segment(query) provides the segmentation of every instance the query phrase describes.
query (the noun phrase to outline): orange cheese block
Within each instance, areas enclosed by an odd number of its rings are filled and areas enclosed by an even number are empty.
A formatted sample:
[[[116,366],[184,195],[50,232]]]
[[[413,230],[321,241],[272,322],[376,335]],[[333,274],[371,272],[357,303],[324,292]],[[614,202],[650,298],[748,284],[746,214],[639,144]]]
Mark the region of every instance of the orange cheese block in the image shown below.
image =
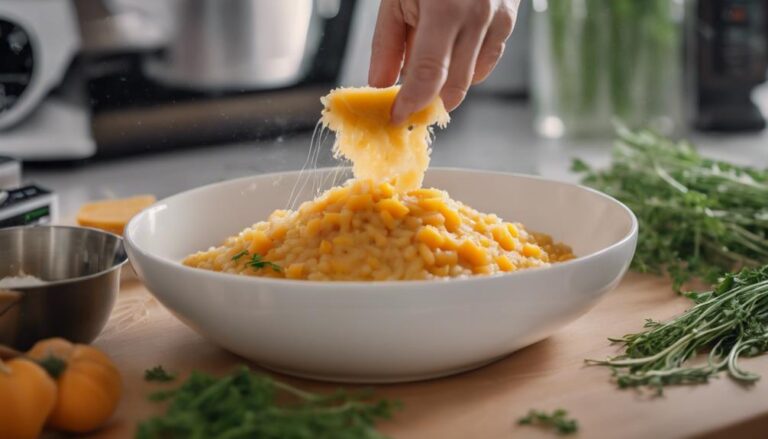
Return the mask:
[[[155,202],[156,198],[151,195],[140,195],[128,198],[103,200],[85,204],[81,207],[77,215],[77,221],[80,226],[91,227],[122,235],[126,225],[132,217]]]
[[[441,127],[446,126],[450,118],[440,98],[436,98],[426,107],[411,115],[407,121],[399,126],[390,123],[390,112],[400,87],[395,86],[387,88],[376,88],[368,87],[335,89],[321,99],[324,106],[321,120],[324,125],[337,134],[334,146],[335,157],[344,157],[352,162],[354,175],[359,179],[372,179],[376,181],[395,180],[397,190],[402,192],[419,188],[430,159],[431,126],[436,124]]]

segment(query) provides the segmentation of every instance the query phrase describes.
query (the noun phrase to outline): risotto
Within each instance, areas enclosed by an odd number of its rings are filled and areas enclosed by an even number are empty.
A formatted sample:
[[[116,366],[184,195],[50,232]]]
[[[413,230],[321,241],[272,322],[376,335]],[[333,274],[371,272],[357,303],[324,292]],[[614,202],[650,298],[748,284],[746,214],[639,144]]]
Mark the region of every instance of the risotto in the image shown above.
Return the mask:
[[[338,139],[334,148],[337,155],[353,160],[354,177],[342,186],[331,189],[294,210],[275,210],[266,221],[259,222],[226,240],[222,245],[188,256],[182,263],[193,267],[242,275],[326,281],[357,280],[377,281],[451,278],[509,272],[532,267],[541,267],[573,258],[572,249],[547,235],[529,231],[520,223],[506,222],[494,214],[484,214],[451,198],[445,191],[420,187],[429,158],[430,125],[447,123],[448,117],[439,98],[400,127],[389,126],[387,117],[398,88],[380,90],[367,88],[334,90],[324,101],[323,123],[336,132]]]

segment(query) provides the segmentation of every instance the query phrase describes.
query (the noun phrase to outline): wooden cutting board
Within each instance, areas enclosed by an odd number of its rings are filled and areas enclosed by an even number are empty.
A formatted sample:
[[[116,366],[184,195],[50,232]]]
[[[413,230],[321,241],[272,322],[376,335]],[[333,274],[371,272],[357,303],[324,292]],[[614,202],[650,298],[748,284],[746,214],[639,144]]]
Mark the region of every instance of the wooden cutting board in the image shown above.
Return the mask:
[[[670,388],[662,398],[629,390],[618,390],[610,380],[610,370],[600,367],[585,367],[584,358],[603,358],[618,351],[605,339],[641,329],[645,318],[667,319],[688,307],[687,299],[675,296],[666,280],[630,273],[621,284],[591,311],[545,340],[480,369],[451,377],[415,383],[372,386],[379,396],[401,400],[404,407],[392,420],[380,425],[381,430],[394,438],[538,438],[555,437],[554,433],[516,425],[516,420],[531,408],[549,410],[564,408],[579,421],[581,431],[572,438],[630,438],[727,437],[768,437],[768,356],[745,360],[742,366],[766,377],[754,386],[742,386],[723,376],[705,385]],[[193,369],[222,374],[247,361],[217,347],[186,327],[155,301],[136,279],[124,280],[119,300],[108,326],[95,344],[109,354],[119,366],[123,374],[125,394],[113,421],[92,437],[121,438],[133,436],[137,422],[162,412],[162,407],[146,399],[147,394],[171,385],[143,382],[143,370],[159,364],[184,376]],[[330,391],[339,385],[277,376],[294,384],[316,391]]]

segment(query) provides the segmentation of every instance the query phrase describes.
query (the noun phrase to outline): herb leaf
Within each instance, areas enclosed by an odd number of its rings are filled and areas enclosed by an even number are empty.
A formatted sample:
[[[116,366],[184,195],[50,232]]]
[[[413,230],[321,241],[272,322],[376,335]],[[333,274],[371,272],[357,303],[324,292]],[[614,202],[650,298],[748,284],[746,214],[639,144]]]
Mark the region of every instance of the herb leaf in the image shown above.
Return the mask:
[[[248,254],[248,250],[244,250],[234,255],[232,258],[233,261],[237,261],[238,260],[242,257]]]
[[[242,367],[230,375],[218,378],[196,371],[176,390],[152,395],[152,400],[170,400],[170,404],[165,414],[150,419],[139,424],[136,438],[141,439],[202,437],[280,439],[304,439],[317,438],[380,439],[384,437],[374,429],[377,420],[389,418],[398,405],[390,400],[368,401],[363,395],[351,394],[340,391],[327,395],[309,393]]]
[[[619,356],[602,361],[586,360],[590,364],[612,367],[616,382],[620,388],[646,386],[656,389],[659,394],[666,385],[703,383],[725,370],[732,379],[747,383],[757,381],[760,375],[740,369],[738,361],[741,357],[749,357],[763,354],[768,351],[768,265],[758,269],[744,269],[736,274],[728,274],[710,291],[686,294],[694,301],[694,305],[678,317],[666,322],[646,320],[645,331],[627,335],[614,341],[623,343],[625,352]],[[707,353],[706,362],[694,364],[689,363],[699,353]]]
[[[567,418],[567,411],[559,408],[550,414],[543,411],[531,409],[528,414],[517,421],[519,425],[534,425],[549,428],[553,428],[558,434],[563,435],[573,434],[578,431],[578,421]]]
[[[248,263],[249,266],[258,269],[268,267],[272,268],[275,272],[282,272],[282,267],[272,262],[263,260],[261,255],[257,254],[253,254],[250,261]]]
[[[166,382],[174,380],[176,378],[176,374],[167,372],[160,364],[150,369],[145,370],[144,379],[147,381]]]
[[[670,275],[677,292],[688,281],[695,277],[713,285],[722,273],[745,267],[756,267],[768,259],[768,171],[704,158],[687,142],[674,142],[647,130],[633,131],[619,126],[611,166],[604,170],[595,170],[577,159],[572,166],[573,171],[583,174],[583,183],[613,196],[626,204],[636,214],[640,224],[638,244],[632,267],[636,271]]]

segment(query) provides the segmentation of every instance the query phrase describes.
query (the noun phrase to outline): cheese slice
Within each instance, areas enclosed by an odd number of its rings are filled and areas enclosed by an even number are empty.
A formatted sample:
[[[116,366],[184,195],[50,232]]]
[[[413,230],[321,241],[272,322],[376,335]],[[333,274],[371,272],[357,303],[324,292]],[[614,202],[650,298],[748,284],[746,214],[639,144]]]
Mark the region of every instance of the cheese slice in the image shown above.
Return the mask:
[[[141,195],[123,199],[117,199],[103,200],[84,204],[80,209],[77,215],[77,221],[80,226],[92,227],[108,231],[113,233],[122,235],[125,227],[132,217],[155,202],[156,198],[151,195]]]
[[[321,99],[324,106],[321,123],[336,133],[336,141],[333,148],[335,158],[344,157],[352,162],[354,176],[359,179],[372,179],[377,181],[394,180],[396,189],[401,192],[419,188],[430,160],[431,126],[436,124],[440,127],[445,127],[450,119],[440,97],[436,98],[426,107],[410,116],[406,122],[400,125],[394,125],[389,122],[391,109],[400,87],[395,86],[387,88],[362,87],[358,88],[337,88]]]

